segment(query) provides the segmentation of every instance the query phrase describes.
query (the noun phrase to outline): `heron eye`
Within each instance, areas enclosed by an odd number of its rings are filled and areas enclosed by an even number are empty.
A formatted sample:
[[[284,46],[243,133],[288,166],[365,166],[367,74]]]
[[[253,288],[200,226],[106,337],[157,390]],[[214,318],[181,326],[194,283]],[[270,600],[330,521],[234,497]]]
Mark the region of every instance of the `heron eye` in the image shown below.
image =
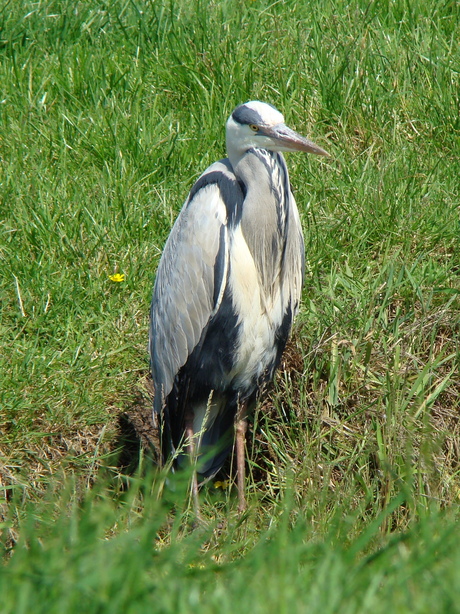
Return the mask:
[[[257,125],[253,124],[252,124],[249,126],[252,131],[257,132],[259,131],[259,127]]]

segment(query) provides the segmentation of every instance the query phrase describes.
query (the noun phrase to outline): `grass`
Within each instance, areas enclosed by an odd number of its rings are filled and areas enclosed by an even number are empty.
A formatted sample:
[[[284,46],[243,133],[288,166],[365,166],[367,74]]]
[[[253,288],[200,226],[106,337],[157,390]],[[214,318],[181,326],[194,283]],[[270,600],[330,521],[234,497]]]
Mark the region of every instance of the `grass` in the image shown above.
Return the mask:
[[[209,528],[181,535],[178,521],[170,524],[170,545],[155,548],[165,514],[155,496],[141,496],[145,506],[139,514],[139,489],[134,487],[136,493],[115,508],[93,491],[82,506],[73,504],[66,495],[49,499],[33,510],[39,517],[29,514],[13,557],[1,573],[2,610],[6,612],[44,612],[81,611],[142,612],[150,608],[159,612],[233,612],[237,607],[246,610],[249,606],[256,612],[367,612],[371,606],[377,613],[389,609],[404,612],[457,612],[459,537],[454,519],[433,514],[403,534],[394,535],[375,552],[369,552],[369,542],[384,519],[384,515],[376,518],[356,540],[350,540],[349,531],[356,519],[350,515],[330,521],[327,535],[318,540],[312,523],[305,519],[292,522],[293,500],[288,498],[273,530],[269,531],[242,557],[236,549],[248,536],[248,523],[226,527],[225,535]],[[51,523],[57,501],[67,510]],[[391,501],[389,509],[396,507],[402,500]],[[184,498],[186,489],[176,491]]]
[[[268,1],[88,2],[17,0],[0,7],[0,301],[0,527],[6,564],[0,569],[2,611],[122,611],[210,611],[232,609],[274,611],[358,612],[391,610],[405,612],[457,611],[459,460],[459,259],[460,93],[459,5],[448,0],[376,2]],[[188,532],[185,488],[180,477],[171,482],[160,502],[156,496],[164,478],[153,473],[139,441],[149,441],[148,310],[155,271],[164,241],[192,183],[207,166],[224,155],[224,121],[235,105],[248,99],[263,99],[282,109],[288,123],[333,153],[330,160],[290,155],[288,165],[305,232],[307,267],[302,309],[274,386],[255,414],[248,442],[250,511],[238,519],[233,489],[212,487],[203,493],[203,513],[210,525],[200,531]],[[115,272],[126,275],[122,283],[109,280]]]

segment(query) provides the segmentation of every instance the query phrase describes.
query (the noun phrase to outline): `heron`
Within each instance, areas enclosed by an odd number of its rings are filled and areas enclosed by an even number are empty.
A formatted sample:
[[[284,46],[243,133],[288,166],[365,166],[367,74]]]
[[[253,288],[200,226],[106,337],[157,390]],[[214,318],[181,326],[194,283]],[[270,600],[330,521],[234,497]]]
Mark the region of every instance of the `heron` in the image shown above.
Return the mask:
[[[175,467],[184,466],[187,458],[194,458],[196,469],[190,490],[198,502],[198,473],[200,482],[212,479],[221,468],[233,447],[236,451],[238,510],[245,510],[245,443],[248,415],[254,408],[260,392],[273,377],[278,366],[300,304],[304,270],[304,239],[298,210],[290,186],[288,171],[282,152],[298,151],[328,156],[326,151],[287,126],[281,113],[271,104],[252,100],[236,107],[225,124],[227,157],[210,165],[193,185],[167,240],[158,266],[150,312],[149,348],[154,390],[154,422],[160,426],[163,464],[171,457]]]

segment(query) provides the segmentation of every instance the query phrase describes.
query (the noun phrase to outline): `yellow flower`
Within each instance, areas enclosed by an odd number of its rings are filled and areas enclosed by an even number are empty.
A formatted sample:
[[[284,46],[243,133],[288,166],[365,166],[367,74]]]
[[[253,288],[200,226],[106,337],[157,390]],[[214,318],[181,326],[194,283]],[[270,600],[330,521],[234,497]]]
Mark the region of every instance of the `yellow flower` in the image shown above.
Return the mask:
[[[229,484],[229,480],[226,480],[222,481],[216,481],[214,484],[214,488],[218,489],[219,488],[223,489],[221,490],[225,490],[228,488]]]
[[[117,274],[110,275],[109,278],[112,282],[118,282],[116,283],[123,282],[125,279],[125,274],[115,273]]]

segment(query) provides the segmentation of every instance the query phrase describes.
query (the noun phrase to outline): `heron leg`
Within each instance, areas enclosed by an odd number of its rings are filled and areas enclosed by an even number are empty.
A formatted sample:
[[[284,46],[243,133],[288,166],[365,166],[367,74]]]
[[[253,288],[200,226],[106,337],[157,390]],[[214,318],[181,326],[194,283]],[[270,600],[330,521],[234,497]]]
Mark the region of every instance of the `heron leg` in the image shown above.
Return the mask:
[[[200,519],[199,507],[198,488],[198,484],[196,468],[196,450],[193,427],[193,410],[187,410],[185,414],[185,425],[186,447],[193,469],[191,484],[191,492],[195,513],[197,518]]]
[[[245,511],[246,507],[245,490],[245,447],[247,427],[247,402],[238,404],[238,412],[237,412],[235,429],[236,433],[236,450],[237,472],[238,507],[238,511],[241,512]]]

